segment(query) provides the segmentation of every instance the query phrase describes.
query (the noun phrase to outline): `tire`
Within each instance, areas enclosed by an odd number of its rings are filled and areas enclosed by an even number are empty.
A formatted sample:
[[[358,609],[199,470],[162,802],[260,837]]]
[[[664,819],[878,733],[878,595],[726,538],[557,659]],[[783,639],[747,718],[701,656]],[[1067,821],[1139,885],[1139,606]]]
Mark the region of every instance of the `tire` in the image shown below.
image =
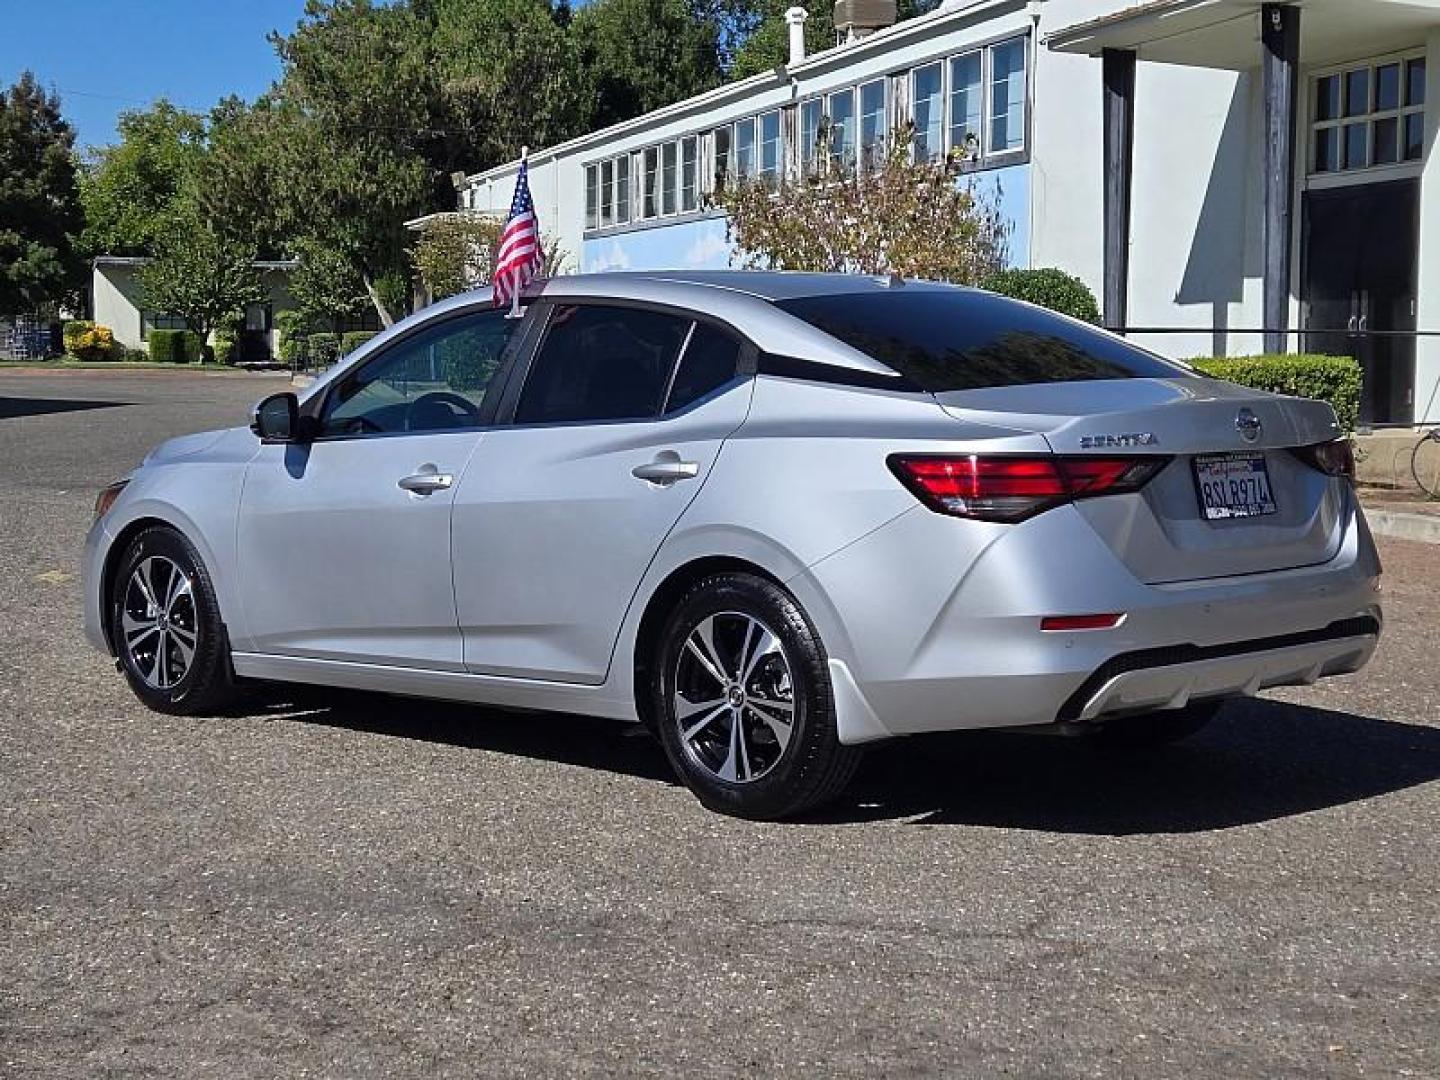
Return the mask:
[[[1146,749],[1164,746],[1197,734],[1211,722],[1222,706],[1223,701],[1203,701],[1178,709],[1115,718],[1105,722],[1092,739],[1096,744],[1107,748],[1128,749]]]
[[[128,544],[115,572],[110,598],[111,636],[124,674],[136,696],[152,710],[177,715],[211,715],[221,710],[237,697],[228,640],[209,574],[192,544],[174,529],[160,526],[144,529]]]
[[[817,633],[793,597],[770,581],[745,573],[723,573],[699,581],[682,596],[659,636],[652,672],[652,706],[662,744],[673,768],[704,806],[726,815],[772,821],[812,810],[837,797],[853,777],[863,751],[840,744],[826,657]]]

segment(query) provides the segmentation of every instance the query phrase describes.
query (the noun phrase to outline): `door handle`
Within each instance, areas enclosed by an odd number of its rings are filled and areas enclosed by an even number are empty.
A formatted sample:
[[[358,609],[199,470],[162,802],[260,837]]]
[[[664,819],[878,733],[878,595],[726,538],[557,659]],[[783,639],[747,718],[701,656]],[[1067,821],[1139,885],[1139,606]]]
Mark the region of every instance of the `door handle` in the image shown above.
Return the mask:
[[[418,495],[428,495],[437,491],[449,489],[454,483],[454,475],[438,472],[434,466],[423,467],[419,471],[398,481],[399,488]]]
[[[685,479],[697,478],[699,471],[699,462],[666,458],[637,466],[632,471],[632,475],[638,479],[657,484],[666,485]]]

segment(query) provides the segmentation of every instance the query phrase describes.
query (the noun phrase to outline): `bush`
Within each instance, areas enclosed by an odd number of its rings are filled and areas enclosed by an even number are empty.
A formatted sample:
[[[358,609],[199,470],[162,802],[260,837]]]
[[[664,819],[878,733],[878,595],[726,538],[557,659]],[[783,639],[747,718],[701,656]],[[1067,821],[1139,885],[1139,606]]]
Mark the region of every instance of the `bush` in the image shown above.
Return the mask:
[[[125,347],[119,350],[121,360],[131,363],[142,363],[150,361],[150,354],[144,349],[138,349]]]
[[[333,332],[311,333],[306,336],[303,358],[306,369],[321,369],[334,364],[341,356],[341,335]]]
[[[86,320],[69,320],[64,323],[62,329],[62,340],[66,354],[82,361],[104,361],[115,359],[118,355],[111,328]]]
[[[1245,357],[1197,359],[1189,362],[1205,375],[1244,386],[1290,396],[1316,399],[1331,404],[1343,431],[1354,431],[1358,419],[1362,382],[1361,366],[1354,358],[1320,355],[1280,354]]]
[[[199,335],[193,331],[177,330],[157,330],[150,330],[148,341],[150,359],[156,362],[181,364],[196,362],[201,358],[201,344]]]
[[[1008,269],[990,274],[980,282],[980,287],[991,292],[1032,303],[1089,322],[1098,322],[1100,315],[1098,304],[1094,295],[1082,280],[1056,268]]]
[[[223,365],[230,365],[235,361],[238,342],[238,334],[233,329],[223,328],[215,331],[213,345],[214,358],[217,363]]]
[[[305,351],[305,338],[313,329],[311,323],[299,312],[292,309],[276,312],[274,320],[276,328],[279,332],[278,355],[280,361],[291,366],[301,366]]]
[[[341,334],[340,355],[347,356],[372,339],[377,335],[377,331],[352,331]]]

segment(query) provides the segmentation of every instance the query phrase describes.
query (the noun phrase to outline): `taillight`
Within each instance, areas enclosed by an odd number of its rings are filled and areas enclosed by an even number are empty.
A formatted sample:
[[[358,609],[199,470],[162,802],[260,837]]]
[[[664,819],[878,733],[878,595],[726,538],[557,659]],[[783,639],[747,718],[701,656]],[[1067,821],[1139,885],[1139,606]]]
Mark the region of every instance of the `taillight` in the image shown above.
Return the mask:
[[[1307,465],[1331,476],[1343,477],[1353,481],[1355,477],[1356,466],[1352,444],[1349,439],[1340,439],[1324,443],[1291,449],[1291,453]]]
[[[1168,463],[1169,457],[1088,457],[895,454],[887,459],[892,472],[926,505],[939,513],[994,522],[1019,522],[1044,511],[1077,499],[1137,491]]]

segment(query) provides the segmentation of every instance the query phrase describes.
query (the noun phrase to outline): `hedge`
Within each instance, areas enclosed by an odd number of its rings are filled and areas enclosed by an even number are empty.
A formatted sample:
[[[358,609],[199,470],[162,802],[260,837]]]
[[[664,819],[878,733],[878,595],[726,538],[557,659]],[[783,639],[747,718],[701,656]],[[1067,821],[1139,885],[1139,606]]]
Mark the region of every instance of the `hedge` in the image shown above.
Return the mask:
[[[156,329],[149,332],[148,339],[150,359],[155,362],[179,364],[197,362],[202,357],[200,336],[193,331]]]
[[[980,282],[980,287],[991,292],[1032,303],[1085,321],[1098,322],[1100,315],[1098,304],[1093,293],[1080,279],[1057,268],[1040,268],[1036,269],[1008,269],[993,273]]]
[[[65,353],[82,361],[105,361],[119,358],[119,351],[116,347],[111,328],[87,320],[68,320],[62,324],[62,340]]]
[[[1362,382],[1361,366],[1351,357],[1302,354],[1281,354],[1244,357],[1196,359],[1189,362],[1207,376],[1240,385],[1284,395],[1322,400],[1331,405],[1343,430],[1349,432],[1355,429],[1358,419]]]
[[[214,358],[217,363],[223,365],[231,365],[236,358],[238,343],[238,335],[235,330],[222,328],[215,331],[213,345]]]
[[[341,343],[341,334],[330,332],[306,334],[302,356],[303,366],[308,369],[321,369],[334,364],[339,358],[342,352]]]
[[[351,331],[341,334],[340,351],[341,356],[347,356],[372,339],[377,335],[377,331]]]

